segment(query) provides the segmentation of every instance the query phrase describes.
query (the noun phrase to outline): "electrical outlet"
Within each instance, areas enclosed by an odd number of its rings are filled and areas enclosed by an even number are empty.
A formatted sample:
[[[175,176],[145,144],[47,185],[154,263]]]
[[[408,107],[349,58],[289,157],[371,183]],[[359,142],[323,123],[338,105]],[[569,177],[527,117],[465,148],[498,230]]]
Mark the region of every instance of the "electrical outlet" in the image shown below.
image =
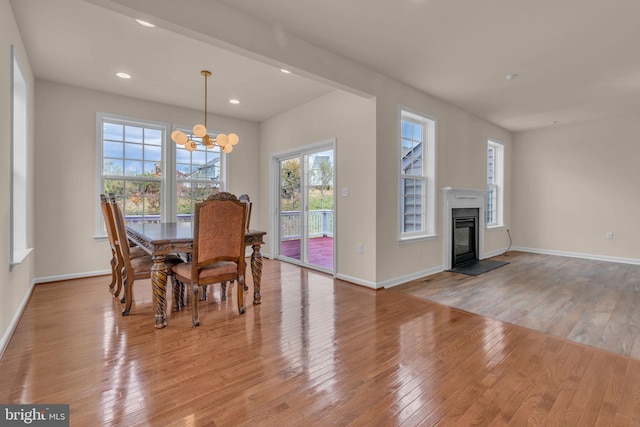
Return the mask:
[[[341,193],[343,197],[348,197],[348,187],[344,187],[341,189]]]
[[[606,238],[609,239],[613,239],[613,232],[607,232],[606,234]]]
[[[364,245],[361,243],[360,242],[357,246],[357,253],[362,254],[364,253]]]

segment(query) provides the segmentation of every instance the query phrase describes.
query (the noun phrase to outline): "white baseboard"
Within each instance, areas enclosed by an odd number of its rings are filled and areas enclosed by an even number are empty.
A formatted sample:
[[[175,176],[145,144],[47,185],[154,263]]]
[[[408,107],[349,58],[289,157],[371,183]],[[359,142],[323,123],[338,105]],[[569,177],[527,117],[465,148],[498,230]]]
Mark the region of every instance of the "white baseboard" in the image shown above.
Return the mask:
[[[376,283],[357,278],[346,275],[340,274],[336,274],[335,277],[340,280],[363,286],[368,288],[375,289],[377,288]]]
[[[1,360],[12,336],[26,307],[29,300],[32,294],[35,284],[34,280],[29,287],[20,305],[16,311],[9,325],[4,334],[0,339],[0,358]]]
[[[592,254],[572,252],[560,251],[544,249],[514,246],[510,250],[534,253],[569,257],[611,262],[640,265],[640,259],[626,258]]]
[[[111,270],[102,270],[100,271],[86,272],[64,275],[41,277],[35,279],[35,284],[51,282],[81,278],[98,276],[107,275],[111,275]]]
[[[383,288],[389,288],[406,283],[411,281],[438,273],[444,271],[443,265],[413,273],[409,275],[404,276],[391,279],[378,283],[378,287]]]

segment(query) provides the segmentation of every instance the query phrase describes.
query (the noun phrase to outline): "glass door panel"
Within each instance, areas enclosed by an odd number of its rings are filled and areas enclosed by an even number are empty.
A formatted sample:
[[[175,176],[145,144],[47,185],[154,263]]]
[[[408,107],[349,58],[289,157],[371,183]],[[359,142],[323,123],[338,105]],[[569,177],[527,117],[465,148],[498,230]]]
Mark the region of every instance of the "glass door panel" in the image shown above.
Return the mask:
[[[300,157],[284,159],[279,160],[279,209],[280,213],[279,232],[279,252],[281,256],[302,261],[302,214],[301,210],[302,204]]]
[[[334,172],[333,149],[305,154],[304,161],[306,173],[305,185],[304,189],[307,203],[305,211],[305,226],[306,263],[332,271],[334,267],[334,189],[333,180]]]

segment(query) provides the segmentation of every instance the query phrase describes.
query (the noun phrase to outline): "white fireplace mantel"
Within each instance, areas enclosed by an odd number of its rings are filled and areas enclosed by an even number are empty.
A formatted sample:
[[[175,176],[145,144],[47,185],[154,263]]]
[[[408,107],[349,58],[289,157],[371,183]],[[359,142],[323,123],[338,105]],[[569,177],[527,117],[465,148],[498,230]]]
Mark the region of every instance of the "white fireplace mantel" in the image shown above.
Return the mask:
[[[484,218],[486,218],[486,199],[488,192],[487,190],[471,189],[464,189],[449,187],[443,187],[444,212],[443,231],[443,262],[445,271],[451,269],[452,259],[452,210],[459,208],[479,208],[478,239],[478,259],[484,259],[484,233],[485,229],[484,222]]]

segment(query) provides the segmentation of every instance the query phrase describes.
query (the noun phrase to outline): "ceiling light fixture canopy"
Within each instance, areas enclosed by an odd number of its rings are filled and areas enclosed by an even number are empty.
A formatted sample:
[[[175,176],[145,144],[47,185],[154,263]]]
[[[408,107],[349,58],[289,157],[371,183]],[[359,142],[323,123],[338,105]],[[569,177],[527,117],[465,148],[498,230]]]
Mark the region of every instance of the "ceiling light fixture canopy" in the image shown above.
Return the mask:
[[[197,124],[192,128],[193,135],[188,135],[179,130],[173,131],[171,135],[172,140],[178,144],[184,146],[188,151],[192,152],[196,150],[197,144],[194,138],[201,138],[201,144],[209,149],[213,149],[217,145],[226,153],[230,153],[235,145],[239,142],[238,134],[232,133],[228,135],[224,134],[219,134],[213,138],[207,134],[207,78],[211,76],[211,72],[207,70],[202,70],[201,73],[204,77],[205,82],[204,87],[204,124]]]

